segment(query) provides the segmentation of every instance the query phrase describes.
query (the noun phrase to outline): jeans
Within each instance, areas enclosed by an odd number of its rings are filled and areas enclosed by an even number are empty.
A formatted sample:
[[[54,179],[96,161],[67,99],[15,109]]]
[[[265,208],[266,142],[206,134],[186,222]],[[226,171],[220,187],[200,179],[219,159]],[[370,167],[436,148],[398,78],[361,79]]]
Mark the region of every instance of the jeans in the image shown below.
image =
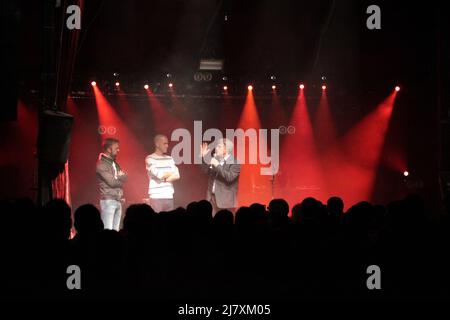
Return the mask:
[[[174,203],[173,199],[156,199],[150,198],[149,201],[150,206],[151,206],[156,213],[163,211],[165,211],[165,212],[174,210]]]
[[[105,229],[110,229],[114,230],[119,231],[121,219],[121,215],[122,207],[121,202],[116,200],[110,199],[105,200],[100,200],[101,214],[101,219],[103,222]]]

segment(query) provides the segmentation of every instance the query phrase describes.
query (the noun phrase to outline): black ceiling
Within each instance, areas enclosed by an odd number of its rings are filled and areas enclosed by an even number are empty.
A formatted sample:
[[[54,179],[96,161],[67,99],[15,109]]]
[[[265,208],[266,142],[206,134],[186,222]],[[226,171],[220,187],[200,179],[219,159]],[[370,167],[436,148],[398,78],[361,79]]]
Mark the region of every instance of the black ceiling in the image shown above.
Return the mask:
[[[438,15],[443,12],[433,1],[421,6],[404,1],[377,1],[382,11],[382,30],[368,30],[365,25],[367,17],[366,8],[373,2],[352,0],[344,1],[320,0],[309,1],[297,0],[138,0],[86,0],[83,14],[80,47],[75,65],[74,78],[83,80],[116,72],[122,75],[153,76],[157,77],[167,73],[179,74],[191,74],[199,67],[199,59],[206,57],[224,59],[224,73],[236,78],[250,80],[276,75],[280,81],[315,78],[325,75],[336,82],[348,84],[403,80],[418,81],[430,75],[426,73],[434,68],[438,38]],[[19,7],[20,25],[18,31],[20,72],[24,79],[38,79],[42,61],[40,46],[42,25],[41,6],[38,2],[22,1]]]

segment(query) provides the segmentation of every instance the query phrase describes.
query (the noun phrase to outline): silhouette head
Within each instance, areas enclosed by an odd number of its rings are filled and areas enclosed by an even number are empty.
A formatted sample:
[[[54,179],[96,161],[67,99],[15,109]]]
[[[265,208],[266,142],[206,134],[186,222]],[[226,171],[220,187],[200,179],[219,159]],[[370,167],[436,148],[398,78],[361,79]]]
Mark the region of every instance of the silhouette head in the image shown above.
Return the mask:
[[[74,226],[78,234],[82,236],[87,235],[94,234],[99,232],[103,230],[104,226],[99,211],[94,205],[90,204],[86,204],[81,206],[75,211],[74,216]]]

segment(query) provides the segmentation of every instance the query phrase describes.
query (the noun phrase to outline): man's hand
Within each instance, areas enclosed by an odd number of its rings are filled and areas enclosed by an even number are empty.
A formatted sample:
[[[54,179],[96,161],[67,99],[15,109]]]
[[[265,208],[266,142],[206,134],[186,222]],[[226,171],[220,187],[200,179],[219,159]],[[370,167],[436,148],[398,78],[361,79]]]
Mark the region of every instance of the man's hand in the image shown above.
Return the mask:
[[[215,167],[216,167],[220,164],[218,160],[214,158],[212,158],[210,162],[210,164],[214,166]]]
[[[208,149],[208,144],[206,143],[202,143],[202,145],[200,147],[201,153],[201,157],[205,157],[210,151],[209,147]]]
[[[163,180],[168,178],[173,174],[171,172],[167,172],[163,174],[162,179]]]
[[[123,182],[125,182],[128,178],[127,174],[125,174],[127,173],[121,170],[119,170],[117,174],[117,179],[118,179]]]
[[[180,177],[179,174],[175,173],[172,173],[166,180],[165,178],[165,182],[172,182],[177,180],[181,178]]]

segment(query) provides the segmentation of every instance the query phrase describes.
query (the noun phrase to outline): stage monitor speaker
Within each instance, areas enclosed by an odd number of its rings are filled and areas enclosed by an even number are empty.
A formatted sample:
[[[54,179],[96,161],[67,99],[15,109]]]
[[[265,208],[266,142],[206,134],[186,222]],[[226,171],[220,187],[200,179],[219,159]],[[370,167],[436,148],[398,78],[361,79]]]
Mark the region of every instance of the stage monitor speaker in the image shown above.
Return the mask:
[[[73,116],[62,112],[47,110],[43,112],[40,125],[38,139],[38,150],[39,160],[49,163],[54,163],[63,164],[68,160],[73,122]]]

